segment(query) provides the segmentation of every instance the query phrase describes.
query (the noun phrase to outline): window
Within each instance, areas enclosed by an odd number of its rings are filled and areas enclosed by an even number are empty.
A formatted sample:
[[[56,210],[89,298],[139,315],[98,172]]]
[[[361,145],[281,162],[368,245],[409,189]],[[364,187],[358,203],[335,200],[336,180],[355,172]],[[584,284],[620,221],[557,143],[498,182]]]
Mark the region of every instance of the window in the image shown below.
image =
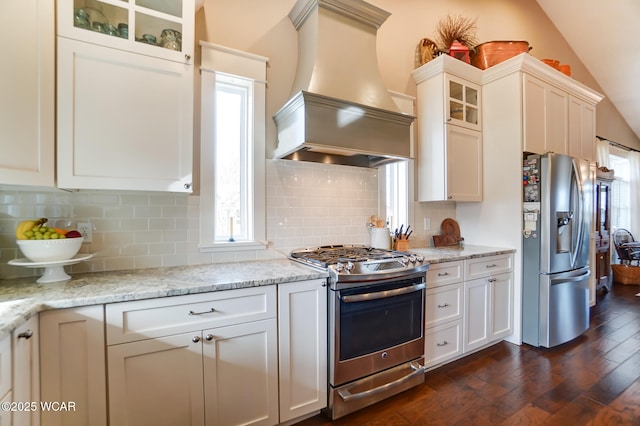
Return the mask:
[[[215,127],[214,162],[215,225],[214,229],[215,241],[246,241],[252,238],[252,200],[249,195],[253,192],[252,165],[252,146],[248,137],[252,134],[250,113],[252,100],[251,81],[220,75],[216,79],[216,85],[214,93],[215,101]]]
[[[409,217],[408,210],[409,206],[408,199],[409,190],[408,185],[408,161],[399,161],[385,166],[385,205],[386,217],[389,222],[389,227],[392,232],[403,224],[405,228],[409,223]]]
[[[630,229],[630,175],[629,162],[626,151],[610,146],[609,164],[609,168],[615,170],[615,179],[612,185],[611,214],[611,224],[612,230],[619,228]]]
[[[207,43],[202,42],[201,95],[201,140],[200,147],[201,167],[200,198],[200,251],[224,251],[265,249],[265,126],[266,58]]]

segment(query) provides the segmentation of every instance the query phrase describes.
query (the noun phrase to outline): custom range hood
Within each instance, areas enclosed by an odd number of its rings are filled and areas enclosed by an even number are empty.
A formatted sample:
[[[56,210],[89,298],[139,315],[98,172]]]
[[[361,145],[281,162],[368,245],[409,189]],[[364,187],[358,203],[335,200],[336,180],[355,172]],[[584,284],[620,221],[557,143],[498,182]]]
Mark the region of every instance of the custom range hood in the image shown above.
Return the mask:
[[[367,167],[375,167],[411,156],[410,126],[415,117],[401,112],[383,83],[378,67],[376,49],[376,35],[378,29],[390,14],[383,10],[361,0],[298,0],[288,16],[298,32],[298,65],[291,98],[273,117],[277,127],[278,145],[272,156],[278,158]]]

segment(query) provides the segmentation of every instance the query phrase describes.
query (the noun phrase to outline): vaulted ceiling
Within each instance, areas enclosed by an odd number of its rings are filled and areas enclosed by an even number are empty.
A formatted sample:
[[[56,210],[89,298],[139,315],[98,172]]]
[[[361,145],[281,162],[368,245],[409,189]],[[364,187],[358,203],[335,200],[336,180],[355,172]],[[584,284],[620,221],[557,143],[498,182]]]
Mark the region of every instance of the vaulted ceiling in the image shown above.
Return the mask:
[[[605,95],[613,104],[638,138],[640,137],[640,0],[613,0],[605,2],[601,0],[535,0],[554,24],[603,90]]]

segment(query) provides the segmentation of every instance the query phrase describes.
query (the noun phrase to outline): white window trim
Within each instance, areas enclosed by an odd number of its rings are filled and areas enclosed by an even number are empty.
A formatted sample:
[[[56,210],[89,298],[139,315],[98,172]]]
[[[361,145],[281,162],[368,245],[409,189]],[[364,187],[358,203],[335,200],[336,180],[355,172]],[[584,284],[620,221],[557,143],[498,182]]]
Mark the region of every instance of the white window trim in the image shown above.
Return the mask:
[[[266,176],[265,168],[266,122],[266,67],[268,58],[210,43],[201,41],[202,62],[201,69],[201,141],[210,141],[215,139],[215,129],[212,117],[215,117],[215,98],[209,95],[215,91],[216,74],[221,73],[253,81],[253,96],[254,102],[253,121],[253,202],[253,241],[215,242],[214,207],[214,172],[213,168],[214,148],[212,144],[204,142],[200,144],[201,171],[200,188],[200,215],[199,250],[203,252],[259,250],[266,250],[266,214],[265,210]]]

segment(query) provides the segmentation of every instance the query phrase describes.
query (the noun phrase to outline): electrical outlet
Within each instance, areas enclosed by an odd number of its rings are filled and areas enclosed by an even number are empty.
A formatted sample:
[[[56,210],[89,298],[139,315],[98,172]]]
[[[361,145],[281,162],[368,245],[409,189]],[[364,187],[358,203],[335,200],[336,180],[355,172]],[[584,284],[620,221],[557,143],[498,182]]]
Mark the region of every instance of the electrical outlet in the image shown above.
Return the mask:
[[[426,231],[430,230],[430,218],[426,217],[424,217],[424,231]]]
[[[81,233],[84,238],[84,242],[88,242],[88,243],[92,242],[92,228],[91,223],[78,223],[77,226],[77,230]]]

